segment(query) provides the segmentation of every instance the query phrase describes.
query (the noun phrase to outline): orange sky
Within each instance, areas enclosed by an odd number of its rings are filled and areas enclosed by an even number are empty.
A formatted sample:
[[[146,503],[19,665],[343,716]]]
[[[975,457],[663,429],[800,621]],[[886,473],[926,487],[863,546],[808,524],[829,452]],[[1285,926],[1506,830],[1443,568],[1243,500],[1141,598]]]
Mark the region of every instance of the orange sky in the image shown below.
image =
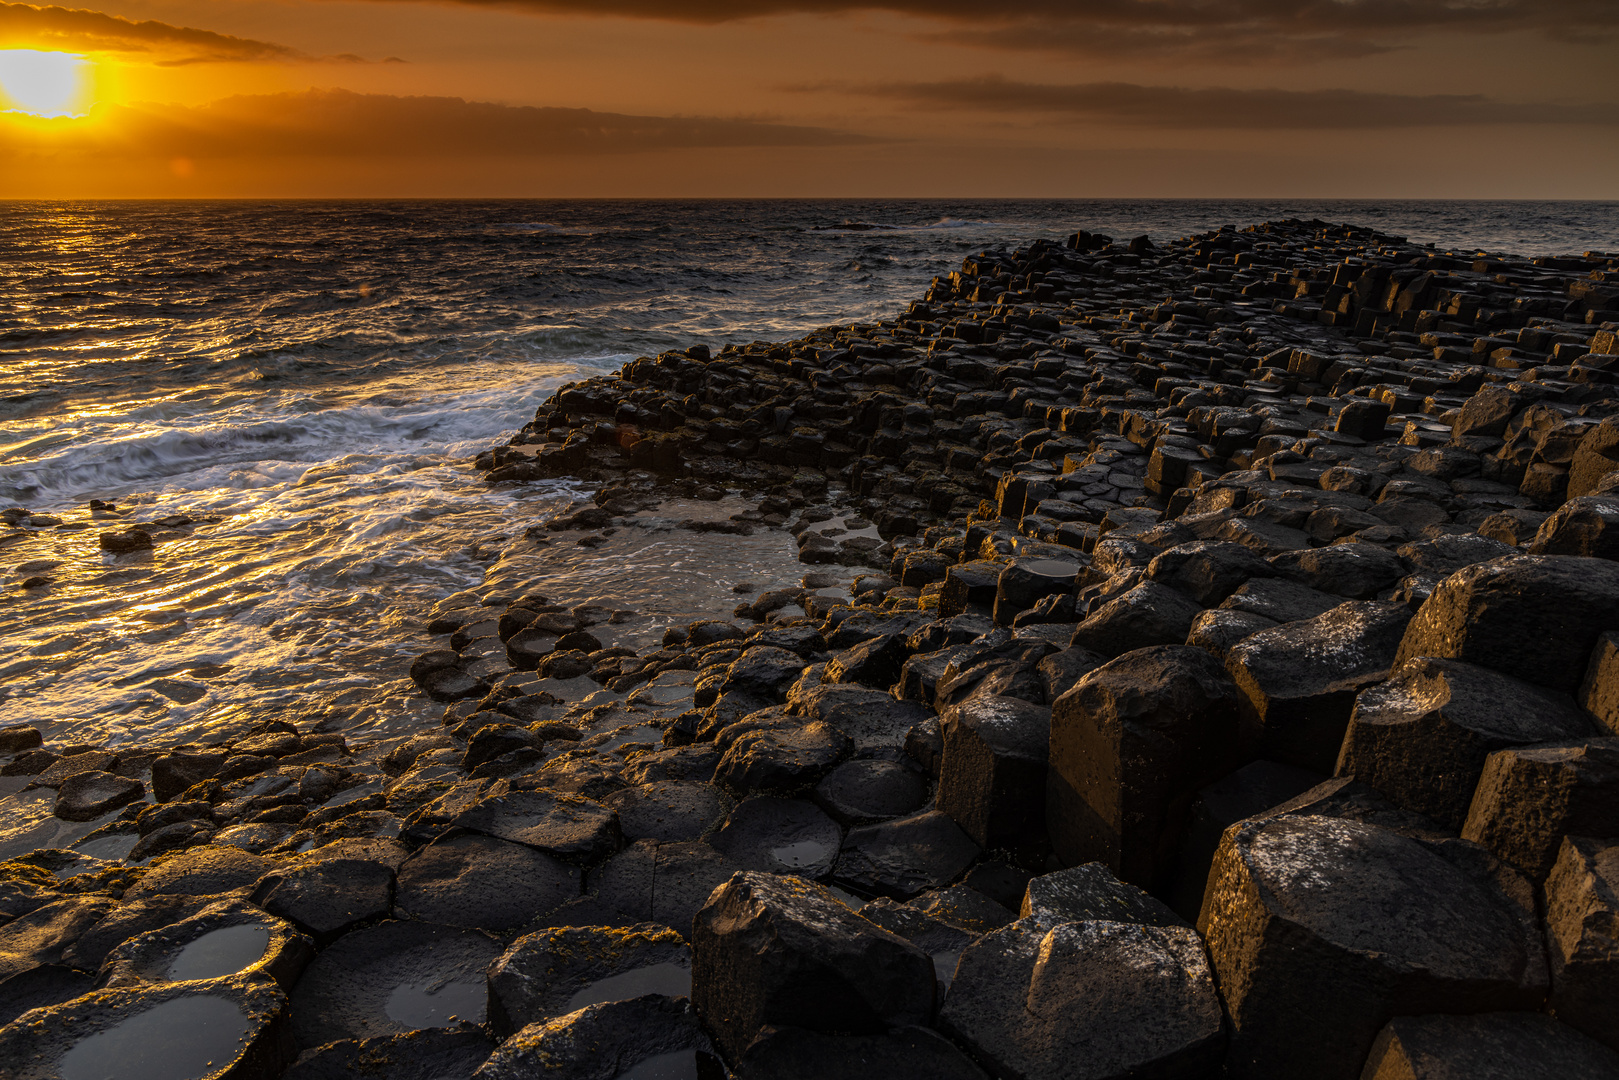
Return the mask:
[[[0,101],[2,198],[262,196],[1131,196],[1619,198],[1619,0],[1027,0],[1010,6],[952,0],[765,0],[511,0],[505,3],[414,3],[389,0],[137,0],[81,9],[0,3],[0,85],[11,50],[78,53],[88,61],[73,116],[44,119],[18,110],[28,86]]]

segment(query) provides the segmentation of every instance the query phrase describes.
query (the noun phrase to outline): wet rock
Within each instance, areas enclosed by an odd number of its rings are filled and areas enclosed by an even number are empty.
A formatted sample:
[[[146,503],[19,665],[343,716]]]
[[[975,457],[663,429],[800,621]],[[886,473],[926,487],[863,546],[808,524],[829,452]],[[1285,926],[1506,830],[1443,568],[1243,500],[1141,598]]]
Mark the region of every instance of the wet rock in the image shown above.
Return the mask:
[[[1113,658],[1128,652],[1157,645],[1182,644],[1186,639],[1194,621],[1202,610],[1196,602],[1174,589],[1151,581],[1145,581],[1093,611],[1080,623],[1071,640],[1071,645],[1085,648],[1105,657]]]
[[[717,890],[696,917],[693,929],[692,1001],[725,1055],[736,1061],[763,1027],[789,1023],[815,1031],[876,1034],[890,1027],[926,1023],[934,1007],[934,967],[920,948],[856,915],[823,888],[805,879],[741,872]]]
[[[199,820],[185,820],[160,828],[142,837],[128,853],[127,858],[130,863],[139,862],[166,854],[209,843],[219,832],[211,822]]]
[[[624,789],[603,798],[602,804],[617,814],[623,837],[629,841],[648,839],[664,841],[697,840],[725,818],[728,800],[707,782],[666,780]]]
[[[162,894],[195,896],[216,895],[248,889],[258,880],[278,867],[278,860],[250,854],[235,847],[212,844],[189,849],[157,861],[125,896],[126,901]]]
[[[622,778],[626,784],[639,785],[664,781],[686,781],[706,783],[711,781],[721,756],[717,749],[709,745],[693,745],[638,755],[623,769]]]
[[[1100,1078],[1202,1076],[1218,1064],[1224,1043],[1220,1003],[1200,941],[1191,929],[1100,921],[1062,923],[1048,930],[1032,920],[1021,920],[981,939],[965,951],[940,1013],[939,1025],[998,1076]]]
[[[98,539],[101,550],[116,554],[124,554],[142,551],[149,551],[153,549],[153,541],[149,531],[138,525],[133,525],[124,529],[107,531],[99,534]]]
[[[738,1080],[831,1080],[835,1078],[882,1077],[886,1080],[987,1080],[986,1074],[947,1040],[924,1027],[910,1026],[877,1035],[831,1035],[793,1027],[764,1027],[735,1066]]]
[[[662,996],[650,996],[632,1000],[595,1005],[545,1023],[531,1024],[501,1044],[485,1064],[472,1074],[474,1080],[527,1080],[542,1073],[550,1080],[607,1080],[689,1076],[695,1080],[723,1080],[724,1070],[689,1001]]]
[[[1041,659],[1035,667],[1044,685],[1044,701],[1054,702],[1076,684],[1080,679],[1105,663],[1107,658],[1084,647],[1070,647],[1053,653]]]
[[[18,1080],[45,1080],[81,1076],[180,1076],[224,1080],[271,1080],[292,1062],[293,1050],[287,1029],[287,997],[274,981],[263,976],[99,990],[60,1005],[29,1014],[25,1020],[0,1029],[0,1060],[11,1065],[10,1075]]]
[[[1052,709],[1010,697],[979,694],[945,711],[940,717],[944,744],[937,800],[938,809],[951,817],[974,842],[985,848],[1018,847],[1038,840],[1045,827],[1045,785],[1052,719]]]
[[[734,863],[703,842],[661,842],[646,840],[630,845],[590,875],[588,886],[593,895],[592,910],[615,913],[625,924],[651,922],[668,926],[685,935],[690,933],[694,915],[707,902],[709,895],[739,869]]]
[[[910,766],[883,760],[859,759],[843,762],[822,779],[811,794],[813,801],[835,820],[846,826],[866,825],[916,812],[927,801],[928,785],[925,779]]]
[[[483,1031],[471,1028],[458,1029],[431,1029],[398,1035],[337,1041],[305,1052],[281,1080],[349,1080],[358,1075],[384,1076],[389,1080],[440,1080],[471,1075],[493,1052],[495,1045]]]
[[[17,754],[40,747],[42,743],[42,737],[37,728],[26,725],[11,725],[0,728],[0,754]]]
[[[492,722],[479,727],[471,736],[460,766],[463,770],[469,771],[512,752],[525,750],[538,751],[543,745],[543,738],[525,728],[510,724]]]
[[[1394,1017],[1379,1033],[1360,1075],[1366,1080],[1558,1080],[1576,1076],[1600,1080],[1619,1079],[1619,1056],[1550,1018],[1536,1013],[1496,1013],[1466,1016],[1438,1015]]]
[[[1476,533],[1457,533],[1403,546],[1397,552],[1415,572],[1442,578],[1474,564],[1516,554],[1512,546]]]
[[[832,876],[838,884],[864,896],[887,896],[906,901],[927,890],[940,888],[956,880],[979,855],[979,847],[944,813],[934,810],[870,826],[853,829],[847,834]]]
[[[1573,738],[1592,733],[1592,726],[1568,698],[1483,668],[1454,661],[1416,658],[1406,662],[1389,681],[1364,690],[1359,694],[1338,762],[1337,774],[1363,780],[1402,806],[1425,815],[1451,829],[1461,830],[1488,754],[1504,747]]]
[[[80,749],[72,753],[65,753],[36,775],[33,786],[58,788],[69,778],[82,773],[109,772],[118,767],[118,758],[115,753],[96,749]]]
[[[0,927],[0,979],[7,979],[37,966],[58,963],[80,936],[107,916],[115,906],[114,902],[103,897],[71,897],[42,905]]]
[[[1516,556],[1473,565],[1444,580],[1412,621],[1401,644],[1397,662],[1420,656],[1464,661],[1570,694],[1580,686],[1590,652],[1603,632],[1619,628],[1619,565],[1608,560],[1560,556]]]
[[[54,810],[54,815],[64,820],[81,822],[93,820],[138,800],[145,795],[145,787],[141,782],[106,772],[89,771],[76,773],[63,780],[59,788]]]
[[[1080,571],[1079,562],[1062,559],[1040,558],[1020,558],[1006,564],[998,577],[993,609],[995,623],[1004,626],[1011,625],[1015,616],[1030,609],[1039,601],[1047,597],[1072,593]]]
[[[1341,599],[1289,578],[1263,578],[1250,581],[1233,592],[1219,605],[1219,609],[1258,615],[1282,623],[1305,620],[1320,615],[1341,603]]]
[[[909,906],[932,918],[975,935],[986,933],[1011,923],[1016,917],[1012,911],[967,885],[955,885],[945,888],[927,892],[910,901]]]
[[[153,795],[160,802],[169,802],[192,786],[218,775],[228,756],[226,752],[208,753],[181,753],[177,752],[160,757],[153,761],[151,768]]]
[[[1445,850],[1371,824],[1324,817],[1285,815],[1242,823],[1227,833],[1215,862],[1200,924],[1234,1029],[1225,1067],[1234,1078],[1308,1074],[1326,1079],[1356,1077],[1386,1016],[1411,1002],[1425,1008],[1464,1012],[1533,1008],[1545,991],[1545,964],[1532,919],[1462,850],[1452,862]]]
[[[299,864],[270,874],[257,883],[250,899],[270,914],[287,919],[322,947],[361,925],[385,918],[393,908],[394,873],[388,866],[372,861],[339,858]]]
[[[905,637],[899,634],[884,634],[864,641],[834,656],[827,666],[825,681],[833,683],[854,683],[875,688],[886,688],[897,680],[907,654]]]
[[[823,722],[802,723],[784,722],[750,731],[736,737],[725,751],[715,772],[715,782],[738,792],[791,793],[813,785],[851,750],[851,741],[847,735]]]
[[[837,823],[812,802],[755,795],[743,800],[733,809],[723,825],[709,840],[711,846],[741,869],[819,878],[829,873],[838,854],[843,834]]]
[[[949,566],[943,588],[940,593],[939,614],[941,618],[950,618],[968,613],[969,609],[978,608],[985,614],[993,605],[1003,564],[985,560],[976,560]]]
[[[567,861],[588,864],[600,861],[618,848],[622,839],[617,814],[601,804],[586,798],[544,790],[522,790],[486,798],[465,809],[452,820],[455,827],[519,844]]]
[[[931,715],[927,709],[913,701],[898,701],[888,694],[868,691],[869,696],[858,700],[846,700],[809,713],[851,738],[855,753],[865,755],[902,750],[907,731]]]
[[[557,927],[520,937],[489,969],[489,1021],[498,1035],[509,1036],[531,1024],[543,1023],[592,1005],[658,994],[673,997],[689,997],[691,984],[691,950],[678,932],[651,923],[622,928],[592,927]]]
[[[305,1048],[345,1039],[362,1039],[406,1033],[415,1030],[455,1026],[459,1022],[482,1023],[486,1013],[485,969],[501,954],[501,945],[483,933],[415,921],[392,921],[351,932],[321,952],[305,971],[292,996],[293,1031],[299,1046]]]
[[[1187,808],[1195,791],[1235,764],[1239,693],[1217,661],[1203,650],[1176,644],[1129,652],[1085,677],[1053,706],[1047,793],[1047,825],[1056,854],[1066,864],[1101,861],[1126,881],[1149,888],[1158,885],[1169,871]]]
[[[440,839],[415,853],[399,868],[395,901],[398,910],[418,919],[456,927],[504,930],[519,928],[579,895],[581,888],[581,871],[529,847],[477,834],[463,834]]]
[[[62,954],[63,962],[81,970],[97,971],[113,948],[133,937],[188,919],[217,902],[214,897],[170,895],[161,894],[141,899],[127,899],[95,923],[79,933]]]
[[[100,972],[101,986],[115,987],[209,980],[239,976],[264,976],[272,979],[285,990],[290,990],[315,954],[311,943],[291,925],[239,900],[216,903],[187,919],[128,939],[109,953]]]
[[[720,686],[720,693],[741,692],[774,702],[784,701],[787,690],[801,675],[806,662],[796,653],[782,648],[758,646],[745,650],[729,667]]]
[[[1404,604],[1364,601],[1345,603],[1317,617],[1254,634],[1230,649],[1225,666],[1242,693],[1246,741],[1269,759],[1324,773],[1333,771],[1358,691],[1387,677],[1412,614]]]
[[[91,991],[95,982],[93,974],[60,964],[46,964],[27,969],[0,981],[0,1029],[10,1023],[25,1012],[37,1008],[48,1008],[71,1000]]]

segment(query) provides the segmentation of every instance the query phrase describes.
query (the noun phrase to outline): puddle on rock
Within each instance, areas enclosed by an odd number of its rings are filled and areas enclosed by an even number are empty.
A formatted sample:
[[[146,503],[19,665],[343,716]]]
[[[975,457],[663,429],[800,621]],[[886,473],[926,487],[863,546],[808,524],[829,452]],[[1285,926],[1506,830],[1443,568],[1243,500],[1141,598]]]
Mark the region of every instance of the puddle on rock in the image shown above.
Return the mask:
[[[618,1074],[616,1080],[700,1080],[697,1050],[683,1050],[658,1055],[645,1059],[628,1070]]]
[[[215,929],[186,945],[171,963],[164,976],[167,980],[175,982],[218,978],[237,973],[259,961],[264,955],[270,939],[270,927],[264,924],[252,923]]]
[[[487,990],[485,983],[481,980],[476,982],[401,983],[390,995],[385,1010],[389,1018],[412,1029],[443,1027],[462,1021],[476,1024],[484,1022],[486,1016]]]
[[[664,962],[643,967],[599,980],[579,990],[569,1001],[568,1012],[594,1004],[631,999],[650,994],[658,994],[676,997],[689,997],[691,987],[691,972],[689,967],[673,962]]]
[[[769,854],[776,861],[787,867],[796,869],[830,862],[832,857],[836,852],[836,847],[816,840],[804,840],[789,844],[771,848]]]
[[[206,994],[171,999],[79,1041],[62,1057],[57,1067],[62,1080],[195,1080],[220,1070],[242,1052],[241,1043],[251,1024],[238,1006],[227,999]]]

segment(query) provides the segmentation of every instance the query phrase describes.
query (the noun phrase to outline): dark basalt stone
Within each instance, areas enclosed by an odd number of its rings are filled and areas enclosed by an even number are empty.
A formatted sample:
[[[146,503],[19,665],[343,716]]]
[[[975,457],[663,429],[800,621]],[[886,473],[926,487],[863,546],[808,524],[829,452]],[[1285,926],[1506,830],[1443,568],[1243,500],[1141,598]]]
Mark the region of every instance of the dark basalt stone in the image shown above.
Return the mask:
[[[947,1040],[924,1027],[910,1026],[877,1035],[831,1035],[793,1027],[764,1027],[736,1064],[737,1080],[854,1080],[866,1077],[881,1077],[885,1080],[987,1080],[986,1074]]]
[[[110,813],[142,798],[146,787],[139,781],[106,772],[88,771],[76,773],[64,779],[59,787],[54,809],[54,815],[64,820],[79,822],[91,821]]]
[[[236,847],[210,844],[189,849],[162,859],[152,865],[138,883],[125,894],[125,901],[164,894],[197,896],[216,895],[248,889],[257,881],[283,864],[281,860],[250,854]]]
[[[859,894],[908,900],[927,890],[943,887],[957,879],[979,855],[980,848],[944,813],[935,810],[849,831],[833,872],[833,881]]]
[[[742,869],[820,878],[829,873],[838,854],[843,834],[837,823],[812,802],[755,795],[743,800],[733,809],[723,825],[709,840],[711,846]]]
[[[1195,601],[1174,589],[1151,581],[1145,581],[1095,610],[1080,623],[1071,640],[1071,644],[1110,658],[1138,649],[1159,645],[1178,644],[1185,641],[1194,621],[1202,609]]]
[[[378,862],[340,858],[300,864],[269,874],[255,885],[251,900],[270,914],[289,920],[323,947],[363,923],[383,919],[392,911],[395,875],[391,868]]]
[[[563,860],[587,864],[600,861],[618,848],[622,839],[617,815],[610,809],[590,799],[541,789],[512,791],[486,798],[461,811],[451,822],[455,827],[523,845]]]
[[[662,842],[643,840],[630,845],[589,875],[587,885],[588,895],[582,903],[591,920],[599,920],[602,912],[614,918],[618,926],[650,922],[670,927],[683,935],[690,934],[693,918],[716,887],[728,880],[740,868],[704,842]]]
[[[1388,681],[1360,692],[1338,760],[1337,774],[1362,780],[1400,805],[1434,819],[1447,828],[1461,830],[1489,753],[1511,746],[1552,741],[1593,734],[1593,726],[1568,697],[1471,664],[1422,657],[1407,661]]]
[[[606,796],[601,804],[617,814],[622,835],[629,841],[648,839],[663,841],[697,840],[723,821],[730,801],[711,784],[697,781],[665,780],[625,789]]]
[[[98,921],[78,933],[62,954],[63,962],[81,970],[98,971],[107,954],[118,945],[131,938],[190,918],[216,902],[216,897],[159,894],[143,898],[126,900],[110,910]]]
[[[912,767],[886,760],[858,759],[844,762],[833,769],[814,789],[810,798],[836,821],[846,826],[866,825],[916,812],[926,801],[929,794],[927,780]]]
[[[64,1076],[157,1075],[260,1080],[278,1078],[294,1058],[287,1024],[287,997],[274,981],[261,975],[227,979],[99,990],[54,1007],[38,1010],[0,1030],[0,1058],[16,1080],[57,1080]]]
[[[1015,847],[1037,841],[1045,829],[1045,784],[1051,728],[1051,709],[1013,697],[979,694],[940,715],[944,744],[937,800],[938,809],[951,817],[979,846],[987,848]]]
[[[375,1075],[392,1080],[441,1080],[445,1078],[469,1076],[493,1053],[495,1045],[483,1031],[471,1027],[464,1029],[431,1029],[365,1039],[340,1040],[305,1052],[281,1080],[350,1080],[357,1076]]]
[[[692,952],[681,935],[668,928],[648,923],[622,928],[594,927],[558,927],[520,937],[489,969],[489,1019],[496,1033],[505,1038],[534,1023],[543,1023],[591,1005],[658,994],[674,997],[690,997]]]
[[[470,833],[442,838],[416,852],[399,868],[395,901],[397,909],[413,918],[469,929],[508,930],[521,927],[581,894],[581,871],[541,852],[519,844]]]
[[[998,1076],[1060,1076],[1081,1078],[1192,1077],[1206,1074],[1217,1065],[1225,1045],[1221,1007],[1202,944],[1191,928],[1094,921],[1060,923],[1048,930],[1033,920],[1020,920],[979,940],[964,952],[939,1017],[939,1025]]]
[[[799,723],[789,720],[760,727],[737,736],[725,751],[715,772],[715,781],[737,792],[792,793],[813,785],[851,750],[851,741],[847,735],[823,722]]]
[[[1619,1080],[1619,1055],[1551,1018],[1535,1013],[1496,1012],[1465,1016],[1451,1015],[1400,1016],[1391,1020],[1378,1035],[1361,1074],[1364,1080],[1563,1080],[1576,1076],[1599,1080]]]
[[[787,1023],[817,1031],[875,1034],[895,1026],[926,1023],[934,1006],[934,964],[920,948],[856,915],[823,888],[805,879],[749,872],[737,874],[716,891],[696,917],[693,928],[693,1002],[727,1058],[737,1061],[762,1028]]]
[[[724,1080],[725,1072],[689,1001],[654,995],[631,1000],[595,1005],[544,1023],[532,1024],[505,1041],[472,1076],[474,1080],[527,1080],[543,1073],[550,1080],[650,1080],[661,1077],[688,1077],[694,1080]]]
[[[61,964],[46,964],[24,970],[0,981],[0,1029],[10,1023],[25,1012],[38,1008],[46,1008],[66,1002],[90,992],[96,982],[94,974]]]
[[[1327,1079],[1357,1077],[1385,1017],[1408,1001],[1460,1013],[1531,1008],[1545,995],[1547,977],[1542,945],[1531,908],[1526,912],[1467,850],[1435,846],[1369,823],[1328,817],[1286,814],[1248,821],[1228,831],[1216,858],[1200,923],[1234,1029],[1225,1067],[1235,1077],[1269,1077],[1301,1071]]]
[[[99,975],[100,986],[118,987],[265,975],[287,990],[292,987],[315,954],[311,942],[286,921],[269,917],[255,906],[239,901],[224,901],[208,907],[191,918],[133,937],[109,952]]]
[[[1551,871],[1564,835],[1607,837],[1619,835],[1619,738],[1577,740],[1504,749],[1489,756],[1479,780],[1461,835],[1480,844],[1507,863],[1539,882]]]
[[[387,922],[349,933],[321,952],[305,971],[292,996],[293,1031],[299,1046],[306,1048],[346,1039],[368,1039],[430,1028],[454,1027],[460,1022],[482,1023],[486,1006],[485,969],[502,953],[496,940],[480,932],[408,920]]]

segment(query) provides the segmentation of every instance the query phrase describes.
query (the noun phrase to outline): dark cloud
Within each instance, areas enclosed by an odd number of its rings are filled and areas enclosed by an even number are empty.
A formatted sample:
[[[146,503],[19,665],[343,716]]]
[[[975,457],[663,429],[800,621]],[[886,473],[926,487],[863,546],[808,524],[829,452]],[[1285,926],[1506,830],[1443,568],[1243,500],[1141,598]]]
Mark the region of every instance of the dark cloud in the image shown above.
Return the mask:
[[[1364,56],[1398,47],[1405,36],[1426,31],[1489,33],[1536,32],[1565,41],[1592,43],[1619,25],[1619,4],[1611,0],[1023,0],[1013,5],[984,4],[981,0],[439,0],[467,5],[559,14],[623,17],[699,23],[717,23],[764,16],[884,11],[959,24],[931,37],[957,44],[991,48],[1054,51],[1085,54],[1178,55],[1237,63]]]
[[[1022,83],[995,76],[928,83],[889,84],[848,89],[906,102],[916,107],[1008,113],[1062,114],[1076,120],[1158,128],[1275,130],[1292,129],[1380,129],[1437,126],[1520,124],[1572,124],[1619,125],[1619,106],[1596,104],[1571,105],[1499,102],[1479,95],[1405,95],[1343,90],[1300,91],[1273,89],[1186,88],[1106,82],[1060,85]]]
[[[0,150],[28,148],[166,158],[289,157],[543,157],[696,148],[837,146],[871,141],[823,129],[741,120],[634,116],[575,109],[507,106],[439,97],[401,97],[323,90],[298,93],[231,97],[203,107],[157,106],[97,106],[90,124],[63,124],[49,131],[35,126],[0,127]]]
[[[322,59],[335,62],[365,62],[361,57],[350,55],[321,58],[308,57],[287,46],[153,21],[138,22],[90,10],[0,2],[0,49],[30,48],[79,52],[113,52],[150,54],[160,66],[226,61],[281,61]]]

